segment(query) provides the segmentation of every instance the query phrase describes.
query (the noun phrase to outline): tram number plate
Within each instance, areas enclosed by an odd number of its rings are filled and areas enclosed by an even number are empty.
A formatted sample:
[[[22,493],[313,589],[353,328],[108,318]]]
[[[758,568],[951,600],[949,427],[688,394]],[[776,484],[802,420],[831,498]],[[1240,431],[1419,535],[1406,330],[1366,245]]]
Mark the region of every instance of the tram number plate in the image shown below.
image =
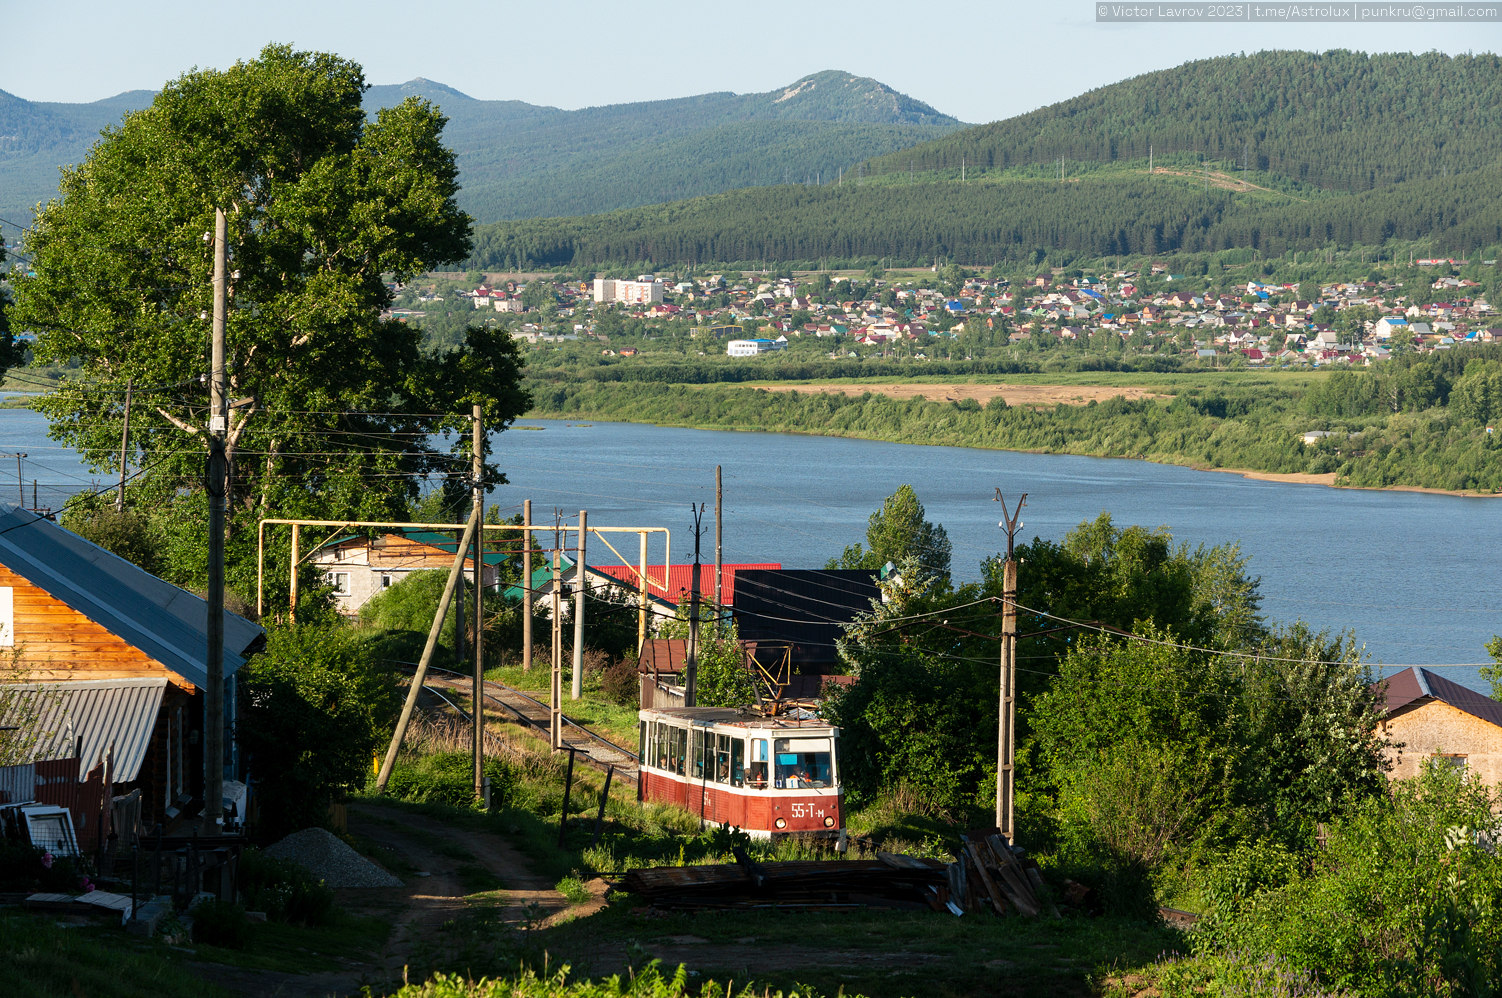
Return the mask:
[[[790,806],[792,816],[796,818],[809,817],[824,817],[824,812],[822,808],[818,808],[814,805],[803,803],[792,803]]]

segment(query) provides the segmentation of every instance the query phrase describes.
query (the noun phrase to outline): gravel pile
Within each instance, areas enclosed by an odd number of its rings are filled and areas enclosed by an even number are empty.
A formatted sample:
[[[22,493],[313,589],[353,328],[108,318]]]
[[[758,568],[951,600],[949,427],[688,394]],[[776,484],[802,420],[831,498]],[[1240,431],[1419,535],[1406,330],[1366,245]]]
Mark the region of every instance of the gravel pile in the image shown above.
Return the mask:
[[[265,850],[266,855],[297,864],[333,888],[373,888],[401,886],[403,882],[360,855],[330,832],[322,828],[310,828],[293,833]]]

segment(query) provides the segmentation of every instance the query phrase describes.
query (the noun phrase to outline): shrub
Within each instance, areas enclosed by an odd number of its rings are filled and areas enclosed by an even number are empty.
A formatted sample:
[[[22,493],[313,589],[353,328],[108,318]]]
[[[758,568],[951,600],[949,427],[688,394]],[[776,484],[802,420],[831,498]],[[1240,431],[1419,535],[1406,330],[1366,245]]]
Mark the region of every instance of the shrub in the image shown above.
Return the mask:
[[[476,807],[473,789],[473,760],[469,752],[441,752],[426,756],[405,756],[392,773],[387,789],[388,793],[400,799],[418,803],[431,803],[464,808]],[[491,779],[492,799],[511,799],[510,791],[515,781],[507,766],[499,759],[487,755],[484,764],[484,773]]]
[[[623,658],[607,666],[600,674],[600,689],[602,694],[612,702],[625,706],[636,706],[639,702],[641,688],[638,666],[634,658]]]
[[[245,948],[249,941],[251,932],[251,924],[244,907],[230,902],[211,900],[199,904],[193,910],[193,920],[192,935],[195,942],[238,950]]]
[[[256,849],[247,849],[241,855],[239,867],[239,882],[241,895],[248,909],[263,912],[273,921],[314,926],[326,924],[334,913],[334,892],[306,870],[295,864],[268,856]]]
[[[392,726],[400,701],[400,691],[388,669],[374,661],[351,629],[339,625],[323,627],[297,626],[270,630],[267,650],[251,659],[239,673],[242,696],[240,738],[249,758],[250,774],[260,784],[262,805],[259,834],[268,841],[300,828],[324,824],[330,803],[343,793],[363,785],[381,734]]]
[[[1202,923],[1195,937],[1202,951],[1277,958],[1324,986],[1399,998],[1493,993],[1502,981],[1502,856],[1497,855],[1493,793],[1473,777],[1431,766],[1419,777],[1396,785],[1391,797],[1366,801],[1332,826],[1326,851],[1317,855],[1311,872],[1280,887],[1255,888],[1287,874],[1286,862],[1270,854],[1233,864],[1228,879],[1234,881],[1241,866],[1250,895],[1220,894],[1228,902]]]

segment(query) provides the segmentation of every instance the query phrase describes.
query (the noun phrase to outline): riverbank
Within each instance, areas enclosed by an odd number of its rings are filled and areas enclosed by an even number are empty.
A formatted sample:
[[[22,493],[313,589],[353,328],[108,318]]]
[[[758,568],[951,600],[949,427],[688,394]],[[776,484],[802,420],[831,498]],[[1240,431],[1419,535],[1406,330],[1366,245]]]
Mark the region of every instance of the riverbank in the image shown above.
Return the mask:
[[[1027,383],[886,382],[864,379],[854,382],[771,385],[716,385],[581,381],[532,381],[536,418],[615,420],[694,429],[748,430],[1055,455],[1137,459],[1204,470],[1230,468],[1289,483],[1340,487],[1425,490],[1460,496],[1502,493],[1502,447],[1477,422],[1458,419],[1442,409],[1336,419],[1311,415],[1301,393],[1290,386],[1264,383],[1193,387],[1180,391],[1166,385]]]
[[[1336,473],[1275,473],[1244,469],[1226,468],[1196,468],[1200,470],[1236,474],[1251,480],[1275,482],[1286,484],[1306,484],[1341,489],[1382,492],[1405,492],[1442,495],[1466,498],[1502,498],[1502,493],[1443,489],[1417,486],[1395,485],[1379,487],[1339,484]]]

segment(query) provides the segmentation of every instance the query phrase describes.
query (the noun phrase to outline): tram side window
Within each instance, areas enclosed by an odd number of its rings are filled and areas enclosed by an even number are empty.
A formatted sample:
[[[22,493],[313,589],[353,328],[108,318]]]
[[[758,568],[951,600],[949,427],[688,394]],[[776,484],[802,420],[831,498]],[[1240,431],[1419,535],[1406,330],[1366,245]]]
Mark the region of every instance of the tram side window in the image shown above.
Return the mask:
[[[683,775],[685,771],[688,733],[686,729],[674,727],[672,734],[673,754],[676,760],[674,770],[679,775]]]
[[[745,786],[745,741],[741,738],[735,736],[731,742],[730,768],[732,784],[738,787]]]
[[[830,738],[780,738],[775,740],[775,786],[779,788],[795,789],[828,787],[832,785],[832,750]]]
[[[731,773],[731,760],[730,756],[731,736],[723,733],[716,735],[715,780],[721,783],[730,783]]]
[[[695,729],[690,732],[692,759],[690,774],[692,779],[701,780],[705,778],[705,738],[710,737],[708,732],[701,729]]]
[[[647,741],[648,723],[645,721],[640,721],[638,758],[650,766],[650,756],[647,749]]]
[[[751,787],[761,789],[767,787],[768,775],[768,740],[759,738],[751,740],[751,761],[748,776],[748,782]]]

